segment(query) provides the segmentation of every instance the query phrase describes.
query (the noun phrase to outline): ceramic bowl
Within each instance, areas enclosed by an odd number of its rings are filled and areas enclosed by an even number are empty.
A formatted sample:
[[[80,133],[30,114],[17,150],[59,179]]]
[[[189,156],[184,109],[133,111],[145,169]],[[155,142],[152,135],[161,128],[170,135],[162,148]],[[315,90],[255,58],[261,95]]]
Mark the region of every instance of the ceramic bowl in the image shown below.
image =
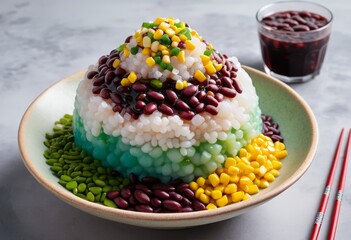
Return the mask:
[[[248,67],[244,67],[251,77],[260,99],[260,105],[263,113],[273,116],[274,120],[279,123],[289,154],[283,161],[283,167],[280,171],[280,176],[267,188],[252,196],[250,200],[228,205],[219,209],[188,213],[142,213],[111,208],[82,199],[68,191],[58,183],[58,179],[52,174],[43,156],[45,148],[43,144],[46,132],[50,132],[54,122],[66,113],[72,114],[74,105],[75,92],[79,82],[83,77],[85,70],[74,74],[54,84],[37,97],[26,111],[20,124],[18,138],[20,151],[25,165],[38,182],[62,200],[73,206],[91,214],[107,219],[127,224],[152,228],[179,228],[197,226],[220,221],[237,216],[273,198],[291,186],[306,172],[312,161],[316,151],[318,139],[318,129],[316,120],[310,108],[300,96],[287,85],[257,70]]]

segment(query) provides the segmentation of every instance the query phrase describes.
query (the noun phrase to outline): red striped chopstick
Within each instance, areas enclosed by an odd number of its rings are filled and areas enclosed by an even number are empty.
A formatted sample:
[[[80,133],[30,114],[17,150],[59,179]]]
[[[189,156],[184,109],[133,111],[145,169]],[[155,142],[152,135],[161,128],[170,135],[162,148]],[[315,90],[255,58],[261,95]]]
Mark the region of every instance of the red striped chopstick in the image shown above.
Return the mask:
[[[331,240],[335,238],[336,230],[337,228],[338,218],[340,210],[343,193],[345,184],[347,168],[349,155],[350,151],[351,135],[351,128],[349,131],[348,139],[345,152],[341,174],[339,179],[339,183],[336,200],[335,200],[333,212],[331,226],[330,224],[328,239]]]
[[[324,215],[326,211],[330,193],[334,178],[336,166],[338,161],[342,143],[342,141],[344,133],[344,128],[343,128],[340,134],[340,135],[337,147],[332,164],[330,169],[328,178],[326,182],[325,189],[324,193],[323,193],[319,207],[310,238],[310,240],[314,240],[318,239],[318,237],[322,223]]]

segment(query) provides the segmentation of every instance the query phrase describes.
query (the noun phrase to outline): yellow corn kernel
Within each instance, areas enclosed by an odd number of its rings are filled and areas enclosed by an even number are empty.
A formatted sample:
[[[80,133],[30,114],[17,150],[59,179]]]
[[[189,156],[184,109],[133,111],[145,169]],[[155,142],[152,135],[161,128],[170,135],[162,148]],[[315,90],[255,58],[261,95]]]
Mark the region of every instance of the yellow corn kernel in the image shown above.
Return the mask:
[[[278,170],[274,169],[273,169],[269,171],[274,177],[278,177],[280,174]]]
[[[207,210],[217,209],[217,206],[215,204],[211,203],[209,203],[206,207]]]
[[[252,182],[259,187],[260,187],[261,181],[261,180],[257,178]]]
[[[278,170],[282,167],[282,163],[281,162],[277,160],[273,160],[272,162],[271,160],[274,169]]]
[[[161,22],[159,26],[158,27],[164,31],[166,31],[170,26],[171,25],[165,22]]]
[[[276,150],[281,150],[279,151],[284,150],[285,150],[285,146],[282,142],[276,141],[274,144],[274,146]]]
[[[178,47],[179,42],[175,41],[172,41],[171,45],[173,48]]]
[[[216,73],[216,69],[215,68],[211,62],[209,62],[206,66],[205,64],[205,68],[208,74],[211,74],[209,75]]]
[[[157,52],[158,51],[159,43],[158,41],[154,41],[151,45],[151,49],[153,52]]]
[[[164,20],[165,22],[166,18],[158,17],[154,20],[155,25],[156,24],[161,24]]]
[[[225,186],[229,183],[230,179],[230,176],[229,175],[225,173],[221,173],[220,176],[220,183],[224,185]]]
[[[180,40],[186,42],[187,41],[187,37],[183,34],[182,34],[180,35],[179,36]]]
[[[219,190],[213,190],[211,193],[211,197],[216,200],[222,197],[222,192]]]
[[[265,176],[263,176],[265,180],[267,180],[269,182],[273,182],[275,179],[274,175],[272,173],[268,172],[265,174],[263,175]]]
[[[242,191],[238,191],[232,194],[231,195],[232,201],[235,203],[241,201],[244,197],[245,193]]]
[[[169,55],[165,55],[162,57],[162,61],[167,64],[170,64],[170,59]]]
[[[171,37],[171,40],[176,42],[180,42],[181,41],[179,37],[176,35],[175,35]]]
[[[286,157],[288,154],[286,150],[282,150],[282,151],[275,152],[274,154],[278,159],[282,159]]]
[[[188,85],[188,81],[184,80],[183,83],[183,88],[186,88]]]
[[[196,47],[197,46],[193,44],[190,40],[186,40],[185,44],[186,42],[186,49],[190,51],[194,50]]]
[[[176,87],[177,90],[181,90],[185,87],[183,87],[183,82],[181,80],[177,80],[176,83],[175,87]]]
[[[165,33],[169,35],[171,37],[175,35],[175,31],[171,28],[169,28],[165,30]]]
[[[240,169],[239,168],[234,166],[230,166],[227,171],[229,175],[230,174],[232,176],[233,176],[237,175],[240,171]]]
[[[267,180],[263,179],[261,179],[260,182],[259,187],[263,189],[269,187],[269,182]]]
[[[229,168],[230,166],[234,166],[235,168],[236,164],[236,160],[234,158],[228,157],[225,162],[225,168]]]
[[[148,31],[149,32],[153,34],[155,33],[155,30],[151,28],[149,28]]]
[[[240,185],[252,185],[253,183],[250,178],[246,176],[242,176],[240,179]]]
[[[146,60],[147,65],[150,67],[152,67],[156,64],[153,58],[154,57],[148,57]]]
[[[155,40],[157,40],[161,39],[162,35],[164,34],[163,30],[159,29],[157,29],[154,34],[153,36]]]
[[[130,51],[127,47],[123,49],[125,50],[123,51],[124,53],[124,57],[127,58],[128,58],[130,54]]]
[[[212,186],[214,187],[218,185],[220,181],[218,175],[215,173],[213,173],[209,175],[208,178]]]
[[[185,63],[185,52],[184,51],[180,51],[178,55],[177,56],[178,61],[181,63]]]
[[[245,157],[249,156],[248,155],[248,153],[246,149],[245,148],[241,148],[239,151],[239,156],[240,158]]]
[[[112,65],[114,69],[115,68],[118,68],[121,62],[119,59],[115,59]]]
[[[167,46],[160,44],[159,43],[158,50],[160,51],[168,49]]]
[[[264,165],[268,172],[269,171],[274,168],[273,167],[273,166],[271,161],[269,160],[267,160]]]
[[[170,25],[174,25],[175,21],[174,17],[169,17],[167,20]]]
[[[201,177],[198,177],[196,181],[196,182],[200,187],[204,186],[205,182],[205,178]]]
[[[269,160],[273,161],[277,161],[278,160],[277,157],[272,154],[269,154],[268,157]]]
[[[149,56],[151,51],[150,52],[150,48],[144,48],[141,53],[143,54],[141,55],[148,56]]]
[[[199,187],[195,192],[195,196],[198,200],[200,196],[200,195],[204,193],[204,189],[201,187]]]
[[[224,191],[225,186],[224,186],[221,184],[217,185],[215,188],[214,186],[214,190],[218,190],[222,192]]]
[[[246,192],[250,194],[251,195],[255,194],[259,192],[259,189],[257,185],[253,184],[253,185],[248,186],[248,188]]]
[[[230,177],[230,182],[233,183],[238,183],[240,179],[241,178],[237,175],[234,175]]]
[[[261,149],[262,155],[268,156],[270,153],[270,152],[267,148],[263,148]]]
[[[253,161],[249,164],[254,168],[259,168],[260,166],[260,165],[257,161]]]
[[[162,52],[162,55],[168,55],[169,57],[170,53],[168,49],[160,51]]]
[[[199,200],[205,204],[207,204],[211,201],[210,200],[209,196],[204,193],[201,193],[199,197]]]
[[[209,196],[213,195],[212,194],[213,188],[209,186],[207,188],[206,186],[204,193]]]
[[[128,77],[128,79],[131,83],[135,83],[135,82],[137,79],[137,75],[133,72],[132,72],[128,75],[127,79]]]
[[[252,172],[247,175],[252,182],[256,177],[256,175]]]
[[[263,155],[259,155],[256,157],[256,161],[261,165],[264,165],[267,160],[267,157]]]
[[[174,25],[170,25],[170,27],[173,31],[174,29],[175,34],[176,33],[180,32],[178,31],[176,26]]]
[[[210,57],[206,55],[200,55],[200,57],[202,61],[203,65],[205,65],[209,63],[210,61]]]
[[[221,70],[223,66],[222,64],[214,64],[215,67],[217,72]]]
[[[144,36],[146,37],[143,37],[143,47],[150,48],[151,46],[151,40],[148,36]]]
[[[198,183],[193,181],[189,183],[189,187],[192,191],[196,191],[199,187],[199,185],[197,184]]]
[[[245,193],[243,199],[241,200],[245,201],[251,199],[251,196],[247,193]]]
[[[237,191],[237,185],[235,183],[231,183],[229,184],[225,187],[224,192],[226,194],[231,194]]]
[[[131,82],[127,79],[129,78],[123,78],[121,81],[121,85],[124,86],[130,86],[131,84]]]
[[[141,33],[138,31],[136,33],[135,31],[134,38],[136,39],[142,37]]]
[[[205,75],[199,70],[196,70],[195,75],[194,73],[194,78],[198,80],[199,82],[203,82],[207,79]]]
[[[225,195],[220,198],[221,199],[216,200],[216,203],[218,207],[222,207],[228,204],[228,199],[226,195]]]

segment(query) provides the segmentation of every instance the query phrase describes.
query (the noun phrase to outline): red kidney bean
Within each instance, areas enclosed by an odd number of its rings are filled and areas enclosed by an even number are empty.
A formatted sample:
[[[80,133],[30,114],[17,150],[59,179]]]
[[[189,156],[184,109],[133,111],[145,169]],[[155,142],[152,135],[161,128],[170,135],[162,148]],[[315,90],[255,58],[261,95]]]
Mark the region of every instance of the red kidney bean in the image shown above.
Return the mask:
[[[277,135],[275,135],[275,134],[271,136],[271,138],[273,141],[274,142],[278,141],[283,142],[283,138],[281,136]]]
[[[227,61],[226,60],[225,64],[227,68],[228,71],[230,72],[232,70],[232,66],[231,62]]]
[[[161,181],[157,178],[149,176],[145,176],[147,177],[143,177],[141,181],[142,183],[147,184],[155,184],[160,182]]]
[[[308,26],[304,25],[296,25],[298,26],[294,26],[293,29],[294,30],[297,32],[304,31],[309,31],[310,29]]]
[[[177,201],[166,199],[168,200],[164,200],[162,203],[162,206],[166,209],[173,211],[178,211],[182,208],[181,207],[180,203],[176,202]]]
[[[143,184],[140,183],[135,185],[135,189],[141,190],[146,194],[147,194],[149,197],[152,193],[151,189],[147,186]]]
[[[179,117],[185,120],[190,120],[195,116],[194,112],[190,111],[179,111],[178,113]]]
[[[212,105],[206,105],[205,107],[205,111],[213,115],[217,115],[218,113],[218,111],[216,107]]]
[[[200,113],[204,111],[205,111],[205,104],[204,103],[200,103],[199,105],[195,107],[195,111],[198,113]]]
[[[99,65],[98,70],[99,74],[103,68],[107,67],[107,65],[105,64],[101,64],[103,65]]]
[[[276,128],[275,128],[272,126],[268,126],[267,129],[268,127],[268,131],[270,131],[274,133],[275,134],[279,135],[280,133],[280,131]]]
[[[173,186],[164,184],[162,183],[157,183],[159,184],[152,185],[152,189],[156,189],[163,190],[167,192],[174,191],[175,189]]]
[[[111,109],[115,112],[119,112],[120,113],[121,112],[123,108],[120,104],[117,104]]]
[[[177,192],[178,191],[184,188],[189,188],[189,184],[182,181],[178,183],[176,187]]]
[[[203,203],[196,199],[194,199],[192,205],[194,209],[195,210],[199,211],[207,209],[206,208],[206,207]]]
[[[178,97],[176,93],[174,91],[170,90],[166,90],[165,94],[168,101],[172,104],[173,104],[177,101]]]
[[[125,43],[129,43],[133,36],[131,35],[129,36],[125,39]]]
[[[178,47],[182,49],[185,49],[186,47],[186,46],[185,42],[181,41],[178,43]]]
[[[129,179],[131,183],[135,185],[135,184],[139,183],[139,180],[136,174],[132,173],[130,174],[129,175]]]
[[[106,65],[105,67],[104,67],[100,70],[99,71],[98,77],[99,76],[104,76],[109,69]]]
[[[128,188],[123,188],[120,192],[121,196],[125,199],[128,199],[131,195],[131,190]]]
[[[217,93],[216,92],[215,97],[218,102],[222,102],[224,99],[224,98],[223,94],[219,93]]]
[[[122,97],[117,93],[111,93],[110,96],[111,100],[116,104],[121,104],[123,101]]]
[[[192,201],[185,197],[183,197],[183,199],[181,203],[182,207],[191,206],[192,205]]]
[[[104,99],[109,99],[110,97],[110,90],[106,88],[103,88],[100,92],[100,96]]]
[[[301,24],[306,24],[306,22],[302,17],[298,15],[295,15],[291,17],[294,21],[295,20]]]
[[[140,203],[145,204],[149,204],[150,202],[150,197],[145,193],[141,190],[137,189],[136,191],[135,189],[134,195],[135,199]]]
[[[283,23],[287,23],[288,25],[293,26],[299,25],[300,24],[296,21],[292,19],[285,19],[283,22]]]
[[[230,73],[227,69],[226,71],[226,67],[224,66],[221,71],[221,74],[226,77],[230,77]]]
[[[162,205],[162,201],[159,199],[155,197],[153,197],[152,199],[151,197],[150,203],[152,207],[156,208],[161,206]]]
[[[223,77],[221,80],[222,86],[225,87],[232,88],[232,84],[233,80],[231,78],[227,77]]]
[[[114,79],[115,75],[113,71],[107,71],[105,76],[104,79],[107,84],[111,84],[113,79]]]
[[[173,109],[165,104],[161,104],[158,108],[158,109],[160,112],[165,114],[169,116],[173,116],[174,114],[174,113]]]
[[[188,188],[183,188],[178,191],[178,193],[179,193],[188,199],[194,199],[194,193],[191,189],[187,187]]]
[[[147,115],[149,115],[153,113],[153,112],[157,110],[157,105],[155,103],[151,102],[152,103],[148,103],[143,109],[143,113]]]
[[[129,205],[128,201],[127,201],[121,197],[116,197],[118,198],[114,198],[113,200],[117,205],[119,207],[123,209],[125,209],[129,207]]]
[[[166,191],[158,189],[154,189],[153,192],[153,194],[157,197],[161,199],[168,199],[170,197],[169,193],[166,192]]]
[[[175,103],[175,107],[179,110],[185,111],[189,111],[190,109],[190,108],[184,101],[180,100],[179,100]]]
[[[211,78],[208,82],[209,85],[214,84],[216,84],[216,80],[212,79]]]
[[[222,87],[220,90],[221,93],[225,96],[230,98],[234,98],[236,95],[236,91],[234,89],[225,87]]]
[[[213,106],[217,107],[219,103],[218,102],[215,97],[211,96],[207,96],[205,100],[205,103],[209,105],[213,105]]]
[[[118,91],[116,92],[126,93],[130,92],[130,87],[124,86],[120,86],[122,85],[118,86],[116,90]]]
[[[188,102],[189,102],[189,106],[190,105],[193,107],[195,107],[200,104],[199,99],[198,101],[197,97],[194,96],[190,97],[190,98]]]
[[[178,211],[181,212],[191,212],[194,210],[189,206],[185,207],[183,207]]]
[[[239,94],[242,93],[242,90],[237,80],[233,80],[233,86],[237,93],[238,92]]]
[[[128,200],[128,201],[130,205],[134,205],[138,204],[138,203],[133,195],[131,195]]]
[[[98,64],[101,65],[105,63],[106,63],[106,62],[108,59],[108,57],[104,55],[105,56],[101,56],[98,61]]]
[[[200,102],[202,102],[206,96],[207,95],[206,92],[202,91],[199,91],[197,95],[196,96]]]
[[[117,76],[111,81],[117,86],[121,84],[120,83],[122,79],[121,77]]]
[[[87,78],[88,79],[93,79],[94,76],[98,74],[98,72],[96,71],[90,71],[89,73],[88,71]]]
[[[137,82],[135,83],[130,87],[135,91],[138,92],[143,92],[147,90],[147,86],[146,85],[142,83]]]
[[[93,86],[99,86],[103,84],[105,82],[104,77],[105,76],[101,76],[99,77],[95,76],[92,81],[93,82]]]
[[[190,97],[194,95],[197,91],[197,87],[193,85],[190,85],[188,86],[184,89],[182,91],[182,96],[186,97]]]
[[[99,94],[104,87],[105,89],[105,86],[103,85],[99,86],[94,86],[92,90],[93,94]]]
[[[123,68],[119,67],[115,69],[114,73],[118,76],[123,77],[126,73],[126,72]]]
[[[148,91],[146,94],[147,97],[156,101],[162,101],[164,100],[164,96],[160,93],[155,91]]]
[[[207,90],[214,92],[212,93],[217,93],[219,89],[219,87],[218,86],[214,84],[210,84],[207,88]]]
[[[113,62],[115,61],[116,57],[112,58],[110,56],[106,63],[106,65],[110,68],[114,67],[113,66]]]
[[[108,199],[113,200],[113,199],[118,197],[120,194],[120,192],[118,191],[111,191],[107,193],[106,196]]]
[[[169,197],[174,200],[178,202],[181,202],[182,201],[184,197],[180,194],[175,192],[169,192]]]
[[[135,210],[139,212],[149,212],[149,213],[153,212],[152,206],[151,208],[149,205],[141,204],[142,205],[137,205],[135,206]]]

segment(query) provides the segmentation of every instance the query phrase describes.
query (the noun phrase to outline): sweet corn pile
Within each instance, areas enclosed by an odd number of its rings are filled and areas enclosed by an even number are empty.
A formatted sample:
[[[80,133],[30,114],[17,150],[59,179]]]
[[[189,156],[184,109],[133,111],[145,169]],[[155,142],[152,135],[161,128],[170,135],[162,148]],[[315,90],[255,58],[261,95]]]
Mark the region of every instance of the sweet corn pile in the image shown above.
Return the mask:
[[[274,143],[271,138],[261,134],[255,138],[245,147],[240,149],[238,156],[226,158],[224,167],[209,175],[207,179],[199,177],[194,181],[190,182],[190,187],[195,193],[195,197],[205,204],[207,209],[213,209],[225,206],[230,203],[234,203],[250,199],[252,195],[258,193],[260,189],[264,189],[279,176],[279,170],[282,166],[281,160],[285,158],[288,154],[284,144],[278,141]]]

